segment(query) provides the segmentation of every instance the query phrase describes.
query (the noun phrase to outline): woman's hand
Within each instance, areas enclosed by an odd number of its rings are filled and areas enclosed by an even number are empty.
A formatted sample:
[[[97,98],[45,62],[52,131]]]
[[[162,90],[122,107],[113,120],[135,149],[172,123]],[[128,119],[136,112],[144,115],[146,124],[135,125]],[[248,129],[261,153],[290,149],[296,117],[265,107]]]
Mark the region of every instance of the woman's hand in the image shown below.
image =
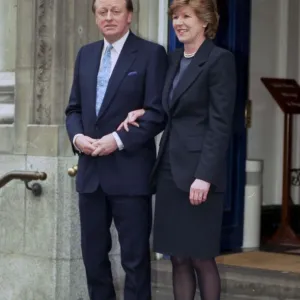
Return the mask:
[[[210,183],[204,181],[199,179],[196,179],[191,186],[190,191],[190,196],[189,196],[191,204],[194,205],[198,205],[206,201],[207,197],[210,187]]]
[[[129,113],[128,114],[127,118],[121,123],[117,129],[117,131],[121,130],[123,128],[128,132],[129,130],[128,124],[129,126],[129,124],[134,126],[139,127],[139,125],[136,121],[137,119],[145,114],[145,110],[143,109],[139,109],[134,111],[133,111]]]

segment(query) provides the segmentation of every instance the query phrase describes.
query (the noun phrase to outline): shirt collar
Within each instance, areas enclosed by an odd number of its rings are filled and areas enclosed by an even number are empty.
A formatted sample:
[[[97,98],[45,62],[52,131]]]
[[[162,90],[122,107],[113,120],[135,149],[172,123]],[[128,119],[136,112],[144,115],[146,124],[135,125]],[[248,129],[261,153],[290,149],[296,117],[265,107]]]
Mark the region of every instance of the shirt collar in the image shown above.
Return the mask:
[[[118,40],[112,44],[114,50],[119,54],[120,54],[123,47],[128,37],[130,32],[129,33],[129,29],[128,32],[122,37]],[[104,49],[106,49],[109,44],[107,40],[104,37]]]

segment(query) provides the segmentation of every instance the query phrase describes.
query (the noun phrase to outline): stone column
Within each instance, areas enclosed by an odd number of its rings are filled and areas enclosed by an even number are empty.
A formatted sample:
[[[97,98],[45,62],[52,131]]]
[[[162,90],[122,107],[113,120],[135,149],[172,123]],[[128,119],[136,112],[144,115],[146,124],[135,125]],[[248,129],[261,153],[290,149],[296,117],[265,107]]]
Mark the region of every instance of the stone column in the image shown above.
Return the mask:
[[[66,106],[73,76],[73,68],[76,54],[81,45],[100,38],[91,9],[91,0],[17,0],[17,38],[16,55],[15,122],[4,130],[0,129],[1,138],[6,142],[0,144],[0,176],[12,170],[34,170],[46,172],[48,176],[47,180],[41,183],[44,192],[37,198],[19,181],[12,181],[0,190],[0,298],[8,300],[87,300],[85,274],[81,258],[80,237],[77,196],[74,179],[67,176],[67,169],[76,163],[77,159],[71,151],[64,124],[64,110]],[[158,0],[136,0],[132,30],[137,33],[141,32],[145,37],[149,37],[141,15],[149,25],[151,21],[147,16],[148,2],[158,3]],[[122,285],[124,274],[120,265],[120,252],[115,229],[112,227],[113,245],[111,257],[117,289]]]

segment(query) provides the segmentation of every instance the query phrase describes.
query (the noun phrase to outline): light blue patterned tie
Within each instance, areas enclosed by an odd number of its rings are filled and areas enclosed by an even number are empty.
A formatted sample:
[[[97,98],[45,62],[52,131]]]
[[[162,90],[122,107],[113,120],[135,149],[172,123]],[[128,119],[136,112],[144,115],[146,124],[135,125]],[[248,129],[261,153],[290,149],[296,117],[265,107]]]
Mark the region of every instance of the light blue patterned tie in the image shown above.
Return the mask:
[[[106,91],[108,83],[110,77],[111,65],[111,53],[112,45],[108,45],[105,51],[99,70],[97,77],[97,84],[96,105],[96,115],[98,116]]]

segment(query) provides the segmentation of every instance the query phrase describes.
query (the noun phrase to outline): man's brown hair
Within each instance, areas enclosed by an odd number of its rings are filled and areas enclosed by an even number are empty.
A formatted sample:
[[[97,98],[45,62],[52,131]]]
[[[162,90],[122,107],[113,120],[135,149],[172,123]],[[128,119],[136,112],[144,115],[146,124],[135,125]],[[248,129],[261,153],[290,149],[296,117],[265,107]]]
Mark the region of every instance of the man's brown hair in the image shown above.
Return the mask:
[[[132,0],[124,0],[126,3],[126,7],[129,12],[133,12],[133,4]],[[93,13],[95,13],[95,4],[97,0],[93,0],[92,9]]]

